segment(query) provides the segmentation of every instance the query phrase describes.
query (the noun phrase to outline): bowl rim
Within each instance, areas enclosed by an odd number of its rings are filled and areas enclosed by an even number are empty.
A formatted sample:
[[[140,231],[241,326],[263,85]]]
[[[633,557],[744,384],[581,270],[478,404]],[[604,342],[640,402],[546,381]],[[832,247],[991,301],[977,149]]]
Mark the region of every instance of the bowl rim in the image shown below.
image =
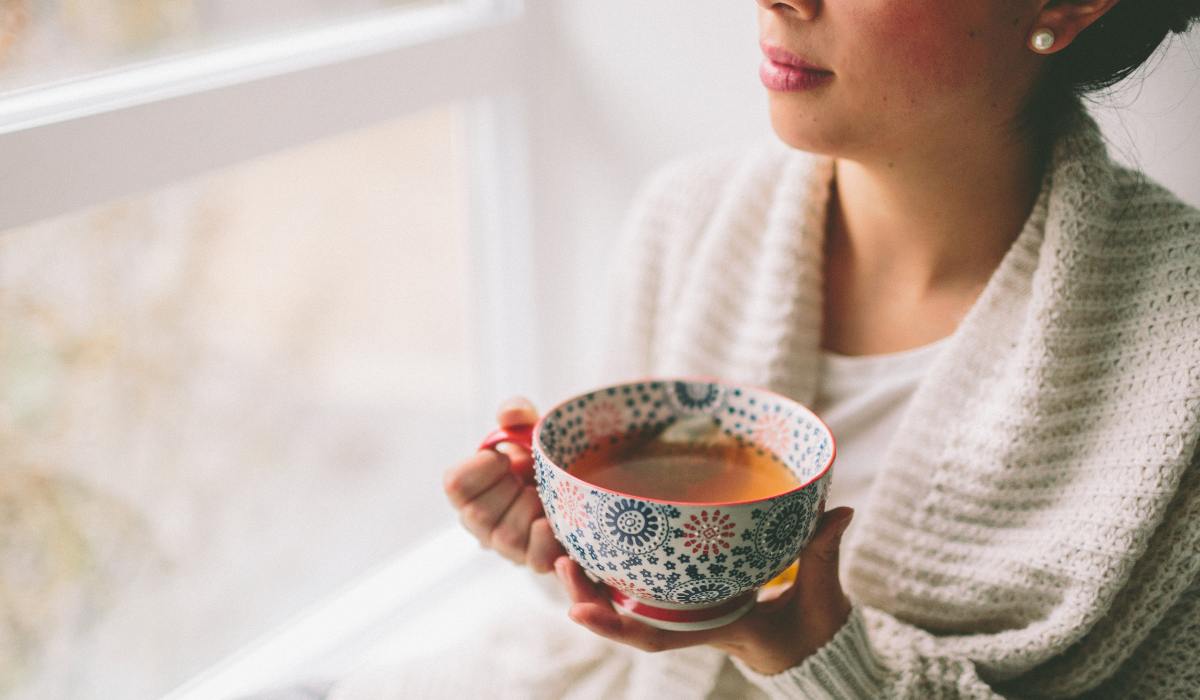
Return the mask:
[[[775,391],[754,385],[702,376],[686,376],[682,377],[652,377],[609,384],[575,395],[554,405],[540,417],[534,427],[531,441],[534,452],[541,454],[546,463],[575,482],[594,490],[624,498],[634,499],[656,504],[691,507],[719,507],[740,506],[768,502],[803,490],[826,476],[836,457],[837,445],[832,432],[826,423],[812,410],[800,402]],[[700,502],[678,501],[651,498],[618,492],[595,485],[576,476],[547,456],[541,446],[540,437],[543,424],[555,411],[585,396],[614,388],[647,383],[674,383],[679,382],[707,382],[740,389],[747,389],[772,395],[795,405],[812,416],[823,428],[831,443],[831,450],[828,459],[816,475],[790,490],[762,498],[740,501],[714,502]]]

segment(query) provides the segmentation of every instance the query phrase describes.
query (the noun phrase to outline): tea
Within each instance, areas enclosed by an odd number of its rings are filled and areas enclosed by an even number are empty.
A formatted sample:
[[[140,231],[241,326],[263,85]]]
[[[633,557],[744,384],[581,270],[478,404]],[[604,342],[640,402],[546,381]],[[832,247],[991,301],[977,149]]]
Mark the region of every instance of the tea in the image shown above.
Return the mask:
[[[673,427],[660,434],[634,441],[624,440],[587,451],[568,468],[569,473],[596,486],[628,495],[659,500],[695,503],[733,503],[772,497],[800,486],[800,482],[774,454],[721,434],[715,438],[697,433],[695,426],[683,426],[681,431]]]

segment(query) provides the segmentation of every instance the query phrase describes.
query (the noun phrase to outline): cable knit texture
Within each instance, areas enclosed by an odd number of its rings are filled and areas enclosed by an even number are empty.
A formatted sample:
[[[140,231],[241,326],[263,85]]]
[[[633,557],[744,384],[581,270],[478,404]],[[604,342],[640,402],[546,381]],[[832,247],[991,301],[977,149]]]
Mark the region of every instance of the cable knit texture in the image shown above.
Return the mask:
[[[333,695],[337,698],[495,697],[696,700],[707,697],[834,698],[1200,698],[1200,463],[1200,213],[1108,159],[1098,129],[1081,111],[1064,129],[1051,158],[1039,197],[1019,237],[915,394],[881,466],[854,540],[843,545],[843,581],[856,603],[850,621],[818,653],[784,673],[764,677],[705,648],[655,655],[641,654],[547,624],[517,630],[441,667],[410,668]],[[832,162],[777,147],[679,162],[654,177],[635,207],[617,282],[611,378],[702,374],[765,386],[807,403],[818,388],[825,216],[833,171]],[[397,685],[404,674],[424,679]]]

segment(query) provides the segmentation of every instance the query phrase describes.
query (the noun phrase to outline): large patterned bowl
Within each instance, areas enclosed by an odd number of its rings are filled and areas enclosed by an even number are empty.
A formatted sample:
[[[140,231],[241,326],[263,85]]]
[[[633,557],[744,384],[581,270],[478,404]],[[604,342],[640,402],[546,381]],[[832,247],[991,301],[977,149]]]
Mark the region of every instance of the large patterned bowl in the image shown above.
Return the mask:
[[[643,381],[602,388],[567,401],[549,411],[534,428],[533,441],[537,487],[553,531],[569,553],[592,577],[605,583],[617,610],[663,629],[704,629],[729,623],[748,611],[755,603],[755,590],[788,568],[811,537],[824,507],[836,445],[829,430],[810,410],[792,400],[764,389],[707,380],[686,379]],[[602,443],[630,439],[697,415],[712,417],[722,432],[776,455],[800,481],[800,486],[775,496],[747,502],[695,504],[648,499],[605,490],[573,476],[570,468],[580,455]]]

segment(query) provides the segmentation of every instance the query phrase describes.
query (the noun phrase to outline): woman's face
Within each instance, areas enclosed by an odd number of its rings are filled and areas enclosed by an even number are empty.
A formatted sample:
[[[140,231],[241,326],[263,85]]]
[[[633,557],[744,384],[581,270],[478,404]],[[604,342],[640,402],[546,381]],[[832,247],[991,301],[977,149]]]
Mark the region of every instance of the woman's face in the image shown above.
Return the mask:
[[[769,91],[772,123],[779,136],[794,148],[858,160],[901,158],[908,155],[969,146],[973,138],[994,137],[998,130],[1009,129],[1035,79],[1042,57],[1028,48],[1027,40],[1040,5],[1031,0],[758,0],[761,41],[765,56],[761,76]]]

